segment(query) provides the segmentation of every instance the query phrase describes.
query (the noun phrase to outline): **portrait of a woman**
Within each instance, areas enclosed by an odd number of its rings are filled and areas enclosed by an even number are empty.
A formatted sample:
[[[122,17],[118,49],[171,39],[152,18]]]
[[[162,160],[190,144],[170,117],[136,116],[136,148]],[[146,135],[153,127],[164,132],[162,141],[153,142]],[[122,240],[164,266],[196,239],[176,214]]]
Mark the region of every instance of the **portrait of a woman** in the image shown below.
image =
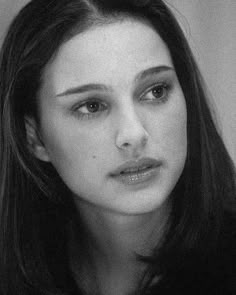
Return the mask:
[[[184,35],[172,12],[162,0],[114,0],[31,0],[17,15],[10,26],[1,49],[0,62],[0,81],[1,119],[0,143],[1,147],[0,172],[0,295],[92,295],[136,295],[152,294],[231,295],[236,294],[236,197],[235,168],[216,127],[208,102],[203,79]]]

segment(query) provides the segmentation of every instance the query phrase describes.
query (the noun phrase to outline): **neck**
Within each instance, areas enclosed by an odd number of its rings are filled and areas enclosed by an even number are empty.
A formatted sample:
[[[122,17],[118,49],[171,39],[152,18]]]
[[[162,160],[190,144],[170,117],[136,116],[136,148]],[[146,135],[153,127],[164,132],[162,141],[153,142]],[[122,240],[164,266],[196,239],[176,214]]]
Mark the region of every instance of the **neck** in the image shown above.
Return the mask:
[[[80,206],[79,211],[86,235],[86,239],[85,244],[87,257],[85,261],[90,261],[90,266],[99,276],[98,280],[102,280],[102,276],[106,278],[113,277],[120,278],[120,281],[125,280],[125,277],[133,277],[133,281],[138,280],[145,270],[145,266],[137,260],[137,254],[147,256],[151,255],[153,249],[157,246],[159,241],[163,234],[169,211],[167,206],[152,212],[136,215],[126,215],[95,208],[87,208],[87,204],[84,206]],[[72,256],[77,257],[78,238],[74,232]],[[81,258],[76,258],[81,262]]]

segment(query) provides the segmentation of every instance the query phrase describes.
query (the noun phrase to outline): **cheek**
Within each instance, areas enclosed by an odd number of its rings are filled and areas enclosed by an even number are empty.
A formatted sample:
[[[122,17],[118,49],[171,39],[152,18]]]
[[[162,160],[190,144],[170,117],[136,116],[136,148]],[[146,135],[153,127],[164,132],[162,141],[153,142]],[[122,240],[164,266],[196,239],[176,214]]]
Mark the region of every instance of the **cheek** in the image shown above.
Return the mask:
[[[162,137],[162,141],[164,144],[165,151],[174,156],[178,157],[178,154],[186,153],[187,145],[187,134],[186,121],[184,118],[177,115],[177,116],[171,118],[171,119],[163,130]]]
[[[163,155],[170,161],[178,163],[184,162],[186,158],[187,152],[187,117],[186,108],[185,104],[184,99],[181,99],[181,103],[177,104],[169,109],[168,112],[164,113],[159,119],[153,127],[156,131],[156,143],[160,148]]]
[[[87,138],[78,134],[71,134],[73,135],[59,133],[55,134],[49,138],[46,147],[49,153],[50,158],[52,162],[55,166],[67,166],[72,168],[76,165],[80,164],[82,167],[86,161],[90,158],[96,157],[96,142],[93,141],[93,144],[91,144],[91,141]]]
[[[102,132],[81,129],[74,121],[72,125],[70,121],[63,120],[61,125],[59,120],[56,120],[56,124],[51,123],[49,128],[45,128],[43,139],[46,148],[50,158],[51,162],[63,179],[67,179],[71,180],[79,175],[84,176],[84,171],[89,170],[91,174],[99,163],[98,162],[103,160],[104,154],[106,154],[105,146],[107,141]]]

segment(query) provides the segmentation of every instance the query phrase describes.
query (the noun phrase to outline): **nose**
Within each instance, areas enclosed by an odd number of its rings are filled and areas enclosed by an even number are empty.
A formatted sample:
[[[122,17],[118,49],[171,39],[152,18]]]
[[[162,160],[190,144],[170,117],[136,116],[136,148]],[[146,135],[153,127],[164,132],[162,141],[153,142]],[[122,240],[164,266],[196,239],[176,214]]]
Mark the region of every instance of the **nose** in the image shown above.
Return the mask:
[[[146,145],[147,144],[149,135],[142,122],[142,121],[136,113],[133,108],[132,109],[128,111],[128,110],[125,111],[120,115],[118,127],[116,135],[116,145],[119,150],[125,151],[133,155],[138,155],[143,150]]]

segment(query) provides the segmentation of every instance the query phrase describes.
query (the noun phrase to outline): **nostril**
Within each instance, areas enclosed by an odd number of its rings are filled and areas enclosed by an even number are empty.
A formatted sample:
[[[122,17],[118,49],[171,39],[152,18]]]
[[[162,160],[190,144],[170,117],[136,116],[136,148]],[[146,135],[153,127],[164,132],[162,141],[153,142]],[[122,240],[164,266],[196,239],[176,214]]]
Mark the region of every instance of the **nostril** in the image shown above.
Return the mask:
[[[139,150],[144,148],[148,141],[149,135],[147,131],[141,121],[138,121],[136,117],[131,117],[121,120],[121,124],[118,127],[116,131],[115,138],[115,143],[118,148],[129,151],[134,150]]]
[[[146,131],[146,129],[143,135],[142,141],[142,145],[145,146],[146,145],[148,141],[149,135]]]
[[[130,143],[127,142],[123,143],[124,148],[125,147],[128,147],[130,145],[128,144]]]

